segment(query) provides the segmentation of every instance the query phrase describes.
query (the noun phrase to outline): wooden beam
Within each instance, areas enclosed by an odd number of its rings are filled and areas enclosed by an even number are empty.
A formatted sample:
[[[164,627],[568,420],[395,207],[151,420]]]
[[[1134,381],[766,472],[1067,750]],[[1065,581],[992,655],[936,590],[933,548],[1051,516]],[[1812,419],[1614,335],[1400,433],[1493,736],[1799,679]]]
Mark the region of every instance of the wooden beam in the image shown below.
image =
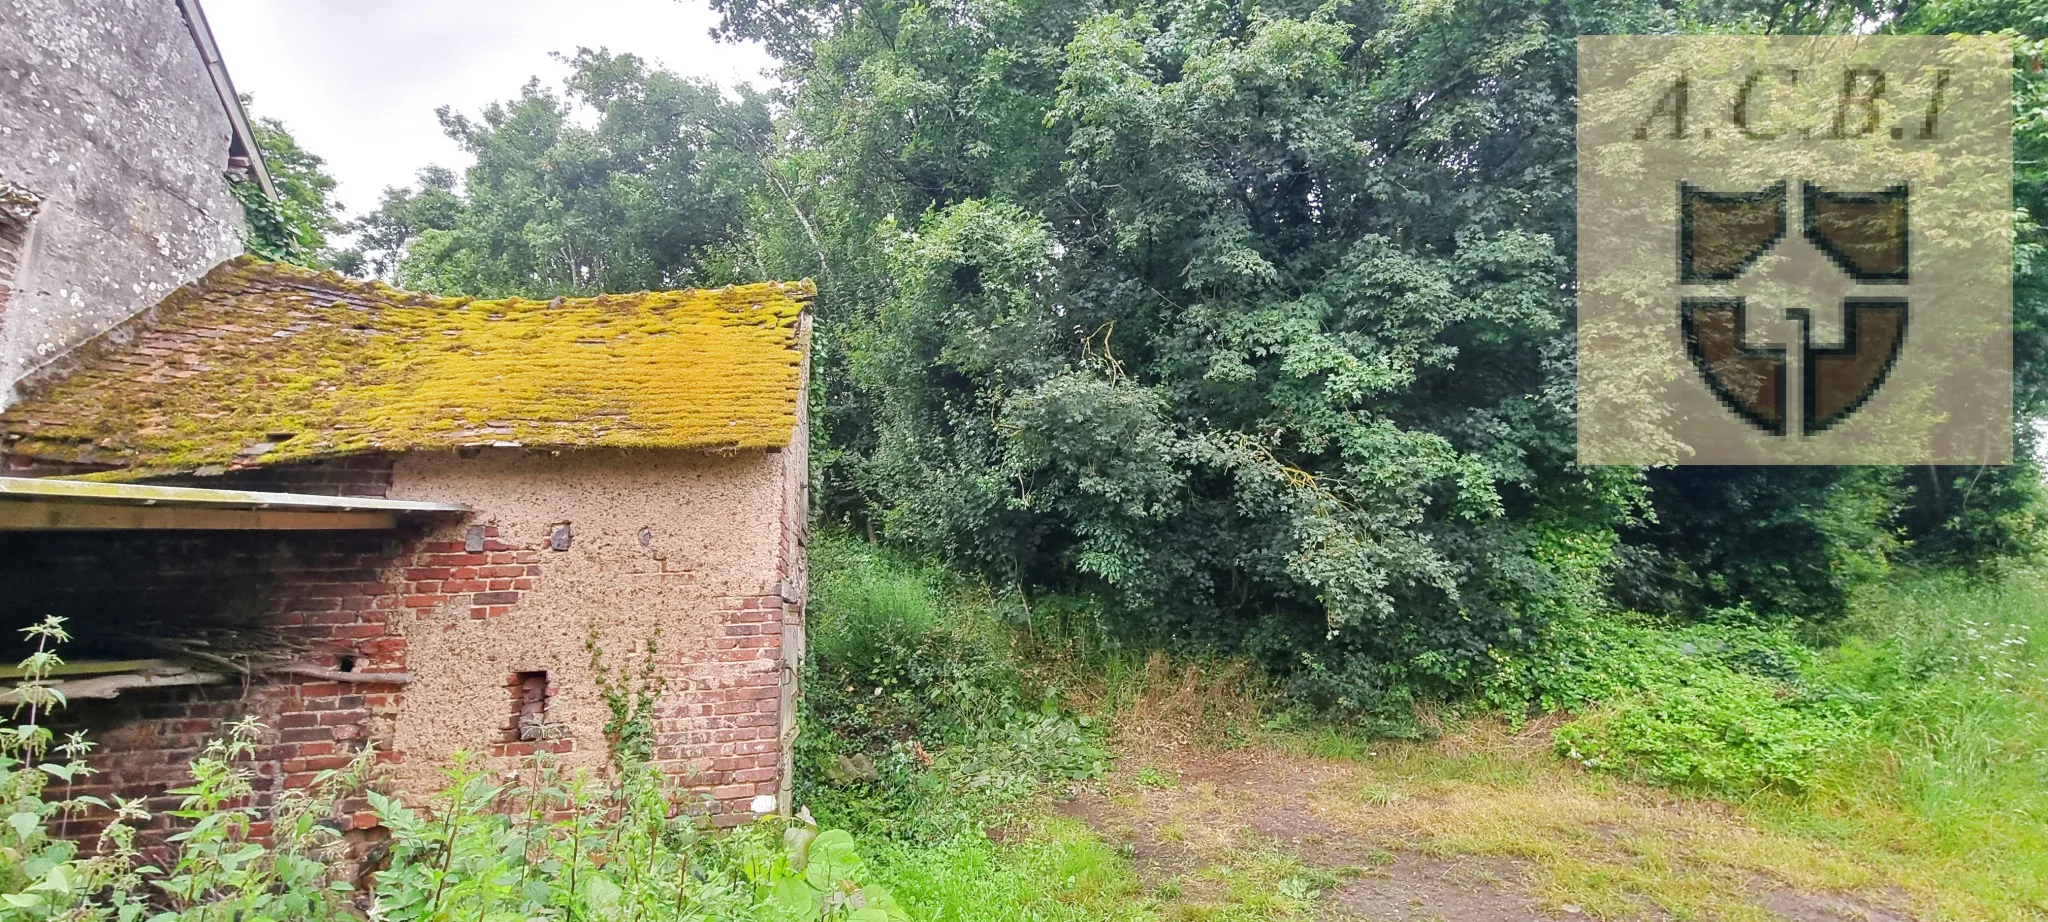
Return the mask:
[[[182,506],[114,505],[40,500],[0,499],[0,530],[387,530],[397,527],[397,515],[383,511],[315,511],[276,509],[229,509]]]
[[[51,677],[103,675],[113,673],[136,672],[151,672],[176,668],[175,664],[163,659],[138,659],[119,661],[89,661],[69,662],[50,668],[45,675]],[[26,671],[17,666],[0,667],[0,679],[21,679]]]
[[[205,684],[224,680],[225,673],[202,672],[161,658],[123,661],[88,661],[64,664],[48,670],[45,684],[72,697],[113,697],[120,689]],[[254,668],[255,674],[263,676],[287,676],[342,683],[403,686],[412,683],[411,672],[357,672],[300,664],[278,664]],[[0,679],[17,680],[23,678],[24,671],[17,667],[0,668]],[[12,703],[18,695],[10,688],[0,688],[0,705]],[[110,683],[98,683],[100,678],[115,679]],[[84,694],[74,694],[80,687],[88,691]]]
[[[46,683],[46,687],[61,693],[67,701],[114,698],[123,692],[136,689],[218,684],[228,682],[228,676],[221,674],[182,670],[164,674],[128,673]],[[14,705],[22,699],[18,687],[14,687],[0,693],[0,705]]]

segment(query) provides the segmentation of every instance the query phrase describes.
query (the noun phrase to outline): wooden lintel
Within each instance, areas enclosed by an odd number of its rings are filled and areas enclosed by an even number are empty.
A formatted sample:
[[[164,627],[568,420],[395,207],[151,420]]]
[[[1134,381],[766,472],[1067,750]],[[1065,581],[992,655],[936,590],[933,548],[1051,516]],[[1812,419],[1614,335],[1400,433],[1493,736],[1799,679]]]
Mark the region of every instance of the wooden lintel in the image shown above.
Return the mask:
[[[397,526],[397,515],[384,511],[310,511],[306,510],[207,508],[171,505],[126,505],[14,499],[0,501],[0,530],[388,530]]]

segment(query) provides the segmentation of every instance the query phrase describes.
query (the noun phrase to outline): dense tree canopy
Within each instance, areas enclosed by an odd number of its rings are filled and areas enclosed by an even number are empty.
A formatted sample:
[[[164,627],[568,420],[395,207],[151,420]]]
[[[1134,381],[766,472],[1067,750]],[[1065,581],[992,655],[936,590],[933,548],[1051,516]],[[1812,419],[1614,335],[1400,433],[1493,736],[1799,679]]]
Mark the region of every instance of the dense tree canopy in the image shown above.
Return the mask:
[[[2015,5],[1953,3],[1901,10],[1871,3],[1679,4],[1627,0],[1296,3],[718,0],[725,35],[763,40],[785,63],[781,96],[730,99],[622,56],[579,52],[566,98],[533,86],[475,119],[443,113],[444,124],[479,160],[463,178],[429,173],[359,225],[370,268],[443,292],[543,294],[808,274],[820,282],[815,412],[821,516],[979,568],[1030,597],[1092,597],[1113,631],[1219,644],[1262,655],[1316,701],[1356,709],[1397,708],[1408,694],[1456,694],[1561,612],[1631,606],[1689,617],[1828,618],[1852,586],[1905,556],[1981,562],[2032,547],[2036,473],[2029,465],[2000,470],[1583,468],[1573,463],[1573,161],[1575,37],[1589,32],[2042,29]],[[2041,415],[2041,288],[2031,225],[2019,265],[2022,419]],[[2044,211],[2040,172],[2021,176],[2023,218]],[[2048,133],[2035,113],[2022,119],[2022,150],[2038,150]],[[2041,79],[2021,68],[2023,92],[2038,102]]]
[[[770,130],[765,99],[750,92],[731,102],[714,86],[648,68],[637,57],[582,50],[569,60],[574,71],[562,96],[529,81],[516,99],[492,105],[475,118],[442,108],[442,127],[476,159],[457,186],[453,172],[433,167],[422,172],[418,189],[387,189],[378,209],[357,222],[358,249],[352,259],[366,271],[391,274],[408,286],[449,293],[551,295],[686,287],[713,278],[744,213],[742,196],[760,176]],[[589,126],[572,116],[579,106],[595,115]]]

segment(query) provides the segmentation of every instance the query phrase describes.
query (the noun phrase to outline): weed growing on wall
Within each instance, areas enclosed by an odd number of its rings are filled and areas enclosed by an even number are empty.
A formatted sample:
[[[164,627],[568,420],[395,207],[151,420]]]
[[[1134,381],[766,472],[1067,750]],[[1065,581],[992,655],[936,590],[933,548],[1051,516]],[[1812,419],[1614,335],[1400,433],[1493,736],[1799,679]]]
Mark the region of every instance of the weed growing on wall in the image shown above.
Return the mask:
[[[656,668],[660,633],[658,629],[646,639],[636,667],[629,656],[627,663],[615,671],[607,666],[599,643],[597,626],[592,623],[584,645],[590,656],[591,672],[602,700],[610,715],[602,729],[614,768],[623,772],[631,765],[645,762],[651,758],[654,734],[653,721],[655,707],[666,688],[666,681]]]

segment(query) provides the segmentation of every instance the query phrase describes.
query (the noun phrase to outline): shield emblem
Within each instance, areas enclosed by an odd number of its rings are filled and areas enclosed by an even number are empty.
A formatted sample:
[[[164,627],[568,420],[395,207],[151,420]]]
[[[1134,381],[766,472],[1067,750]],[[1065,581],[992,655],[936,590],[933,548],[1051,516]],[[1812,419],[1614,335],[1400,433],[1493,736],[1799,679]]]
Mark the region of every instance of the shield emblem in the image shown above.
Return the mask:
[[[1821,432],[1854,414],[1883,386],[1905,342],[1909,306],[1904,298],[1847,297],[1843,302],[1843,344],[1814,347],[1811,316],[1804,309],[1786,312],[1800,327],[1802,430],[1807,436]],[[1770,436],[1787,433],[1787,348],[1745,344],[1743,337],[1747,305],[1742,297],[1689,297],[1680,301],[1681,325],[1688,357],[1712,394],[1735,415]],[[1679,276],[1683,283],[1706,284],[1736,280],[1784,238],[1787,228],[1788,183],[1781,182],[1760,190],[1717,192],[1680,182]],[[1905,284],[1908,280],[1908,188],[1903,184],[1875,192],[1844,192],[1802,182],[1802,235],[1841,271],[1863,284]]]

